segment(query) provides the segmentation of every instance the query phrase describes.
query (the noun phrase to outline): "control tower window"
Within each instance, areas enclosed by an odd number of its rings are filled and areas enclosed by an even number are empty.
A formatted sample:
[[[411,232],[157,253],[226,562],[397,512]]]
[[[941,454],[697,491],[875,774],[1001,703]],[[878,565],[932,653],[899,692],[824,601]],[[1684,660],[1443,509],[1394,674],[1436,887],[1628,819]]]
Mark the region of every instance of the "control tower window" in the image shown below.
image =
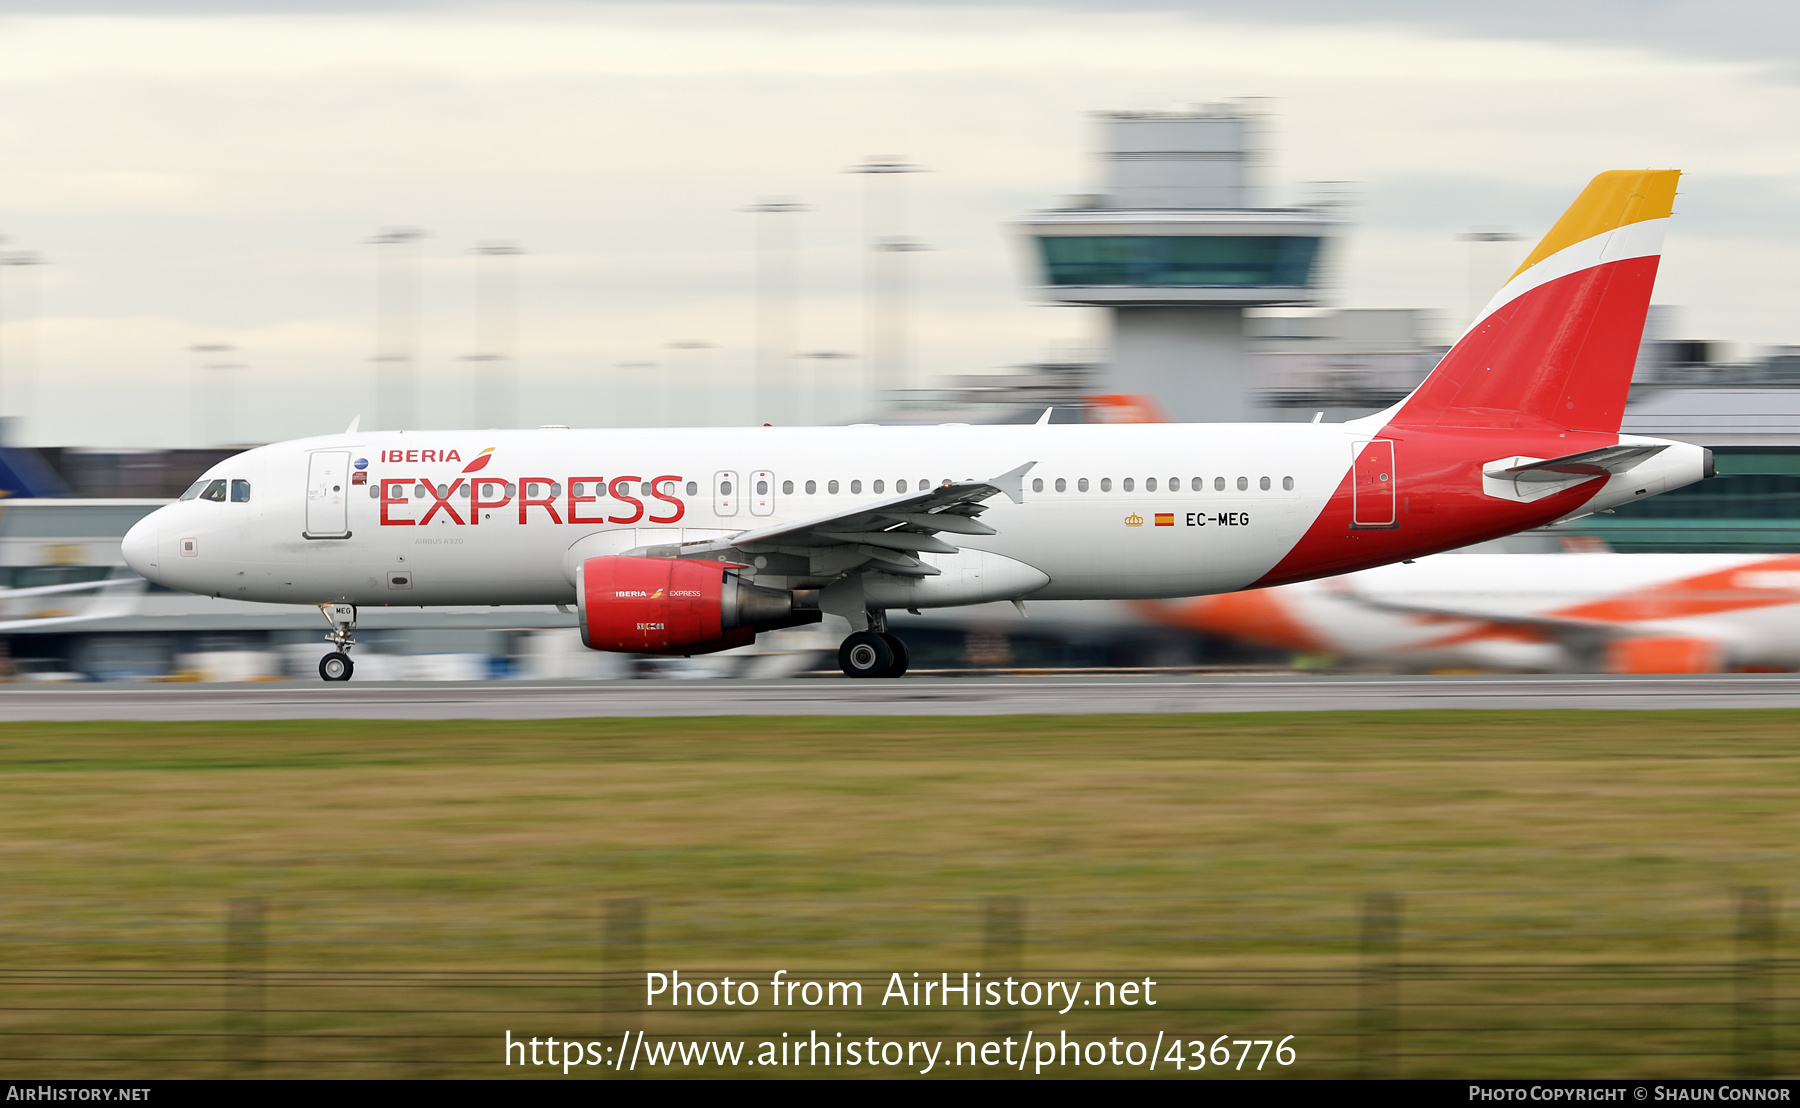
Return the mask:
[[[1038,240],[1050,286],[1227,287],[1307,287],[1321,240],[1315,236],[1274,235],[1264,236],[1175,235],[1105,236],[1042,236]]]
[[[230,490],[230,501],[236,503],[245,503],[250,501],[251,495],[251,485],[249,481],[241,479],[232,479]]]
[[[211,480],[199,495],[200,499],[217,502],[225,502],[227,498],[225,479]]]

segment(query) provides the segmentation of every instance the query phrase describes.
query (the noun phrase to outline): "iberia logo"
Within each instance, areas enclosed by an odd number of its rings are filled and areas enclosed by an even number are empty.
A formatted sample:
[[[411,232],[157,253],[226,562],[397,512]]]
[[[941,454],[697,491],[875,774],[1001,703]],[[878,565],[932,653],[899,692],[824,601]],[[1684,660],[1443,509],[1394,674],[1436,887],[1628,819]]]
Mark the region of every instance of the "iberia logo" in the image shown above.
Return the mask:
[[[464,467],[462,473],[475,473],[485,468],[491,459],[494,449],[490,447],[484,450]]]
[[[1145,523],[1144,518],[1134,513],[1125,517],[1124,522],[1127,527],[1140,527]]]

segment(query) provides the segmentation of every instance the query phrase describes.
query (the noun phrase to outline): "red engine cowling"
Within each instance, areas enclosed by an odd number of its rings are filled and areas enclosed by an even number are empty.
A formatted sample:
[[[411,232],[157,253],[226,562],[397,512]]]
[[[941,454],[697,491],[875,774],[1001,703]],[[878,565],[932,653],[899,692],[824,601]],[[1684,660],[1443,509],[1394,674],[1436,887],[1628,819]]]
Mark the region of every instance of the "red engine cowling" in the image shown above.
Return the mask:
[[[732,568],[720,564],[664,558],[612,556],[588,559],[582,565],[577,582],[580,627],[584,644],[596,650],[654,654],[685,654],[707,653],[754,642],[755,627],[727,625],[724,609],[724,591]]]

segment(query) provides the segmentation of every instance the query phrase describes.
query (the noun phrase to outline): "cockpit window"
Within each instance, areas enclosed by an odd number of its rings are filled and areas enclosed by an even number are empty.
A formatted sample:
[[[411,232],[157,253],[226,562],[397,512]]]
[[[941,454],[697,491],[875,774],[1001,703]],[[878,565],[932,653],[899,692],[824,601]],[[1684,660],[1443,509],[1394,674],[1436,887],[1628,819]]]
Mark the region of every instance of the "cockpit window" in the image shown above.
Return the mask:
[[[241,479],[232,479],[230,489],[230,500],[234,503],[244,503],[249,502],[251,495],[251,485],[249,481]]]
[[[184,501],[191,500],[199,496],[201,492],[209,483],[207,479],[201,478],[180,495],[179,500]]]
[[[218,502],[224,502],[226,498],[226,488],[227,482],[223,479],[217,479],[208,483],[205,488],[199,495],[200,499]]]

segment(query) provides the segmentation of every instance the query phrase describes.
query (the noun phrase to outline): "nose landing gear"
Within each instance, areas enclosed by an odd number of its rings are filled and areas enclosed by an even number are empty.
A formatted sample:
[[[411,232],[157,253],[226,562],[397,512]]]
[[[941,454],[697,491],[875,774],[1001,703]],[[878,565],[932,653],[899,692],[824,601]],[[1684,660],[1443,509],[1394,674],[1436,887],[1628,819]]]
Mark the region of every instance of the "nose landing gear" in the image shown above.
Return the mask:
[[[321,658],[318,668],[321,678],[328,682],[350,680],[354,672],[354,665],[347,652],[355,645],[353,632],[356,622],[356,609],[354,605],[344,604],[320,604],[320,610],[332,628],[325,640],[332,643],[338,648]]]
[[[885,613],[869,612],[869,630],[855,632],[846,638],[840,646],[838,656],[840,667],[847,676],[854,678],[896,678],[906,673],[910,659],[909,651],[903,640],[885,630]]]

